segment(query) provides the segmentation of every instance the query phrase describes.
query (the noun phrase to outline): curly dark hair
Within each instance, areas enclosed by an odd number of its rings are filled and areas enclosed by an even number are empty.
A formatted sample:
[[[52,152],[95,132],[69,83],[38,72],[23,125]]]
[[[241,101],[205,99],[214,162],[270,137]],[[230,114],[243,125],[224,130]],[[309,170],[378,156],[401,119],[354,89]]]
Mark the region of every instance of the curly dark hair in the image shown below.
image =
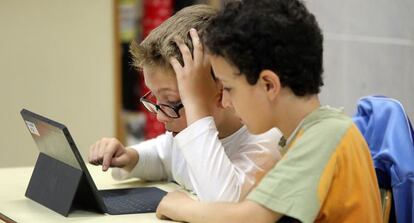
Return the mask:
[[[245,0],[230,2],[215,16],[207,27],[202,39],[210,54],[224,57],[228,62],[238,68],[241,74],[245,76],[249,84],[253,85],[257,82],[260,72],[266,69],[271,70],[278,75],[283,87],[288,87],[298,96],[305,96],[319,93],[323,82],[322,76],[323,70],[323,36],[314,15],[309,12],[301,0]]]

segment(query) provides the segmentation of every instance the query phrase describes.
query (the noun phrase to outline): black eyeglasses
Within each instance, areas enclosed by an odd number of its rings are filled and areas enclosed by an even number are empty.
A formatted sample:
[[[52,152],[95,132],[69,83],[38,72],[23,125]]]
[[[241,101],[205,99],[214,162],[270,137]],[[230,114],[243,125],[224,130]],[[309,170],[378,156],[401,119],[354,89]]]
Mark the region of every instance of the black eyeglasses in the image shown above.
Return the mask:
[[[180,117],[179,110],[184,107],[182,103],[181,102],[175,105],[161,104],[157,104],[153,102],[148,99],[152,92],[150,91],[140,98],[140,101],[149,112],[156,114],[160,111],[165,115],[170,118],[174,118],[175,119]]]

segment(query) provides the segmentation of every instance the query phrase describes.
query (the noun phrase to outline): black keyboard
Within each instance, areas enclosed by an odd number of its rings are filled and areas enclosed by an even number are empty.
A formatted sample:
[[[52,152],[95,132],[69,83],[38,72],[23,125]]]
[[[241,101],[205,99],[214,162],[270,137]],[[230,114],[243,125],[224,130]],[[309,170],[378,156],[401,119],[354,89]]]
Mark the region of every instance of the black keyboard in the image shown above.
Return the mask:
[[[107,212],[110,214],[125,214],[142,213],[146,213],[155,212],[158,205],[161,200],[166,194],[167,192],[154,187],[142,187],[140,188],[117,189],[109,190],[101,190],[99,191],[107,208]]]

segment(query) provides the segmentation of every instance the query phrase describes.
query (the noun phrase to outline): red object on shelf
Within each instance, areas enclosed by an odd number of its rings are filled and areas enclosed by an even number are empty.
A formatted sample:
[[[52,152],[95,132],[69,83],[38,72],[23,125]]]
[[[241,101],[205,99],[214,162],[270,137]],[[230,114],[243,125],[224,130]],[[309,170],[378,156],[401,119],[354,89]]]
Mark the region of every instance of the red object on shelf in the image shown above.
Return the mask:
[[[149,32],[158,26],[164,21],[170,17],[173,13],[173,9],[174,5],[172,0],[144,0],[143,5],[144,14],[143,17],[143,33],[144,39],[149,33]]]
[[[174,4],[173,0],[143,0],[143,12],[144,12],[142,21],[143,29],[143,33],[144,39],[151,31],[158,26],[167,19],[173,14],[173,10]],[[163,124],[157,120],[155,115],[149,112],[144,108],[140,110],[144,110],[146,118],[146,124],[144,129],[144,133],[145,139],[153,138],[165,132],[165,128]],[[140,86],[142,90],[141,93],[142,95],[149,91],[145,84],[141,74],[140,76]]]

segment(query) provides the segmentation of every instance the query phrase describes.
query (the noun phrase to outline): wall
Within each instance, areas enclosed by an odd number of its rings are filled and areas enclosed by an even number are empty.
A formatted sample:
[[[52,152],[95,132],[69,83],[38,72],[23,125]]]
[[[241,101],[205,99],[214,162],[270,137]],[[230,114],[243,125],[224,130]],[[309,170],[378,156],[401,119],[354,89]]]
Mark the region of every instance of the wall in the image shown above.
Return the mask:
[[[325,69],[324,76],[326,85],[322,90],[321,99],[323,103],[338,106],[344,106],[347,113],[353,115],[358,98],[366,95],[377,94],[393,97],[401,101],[410,117],[414,121],[414,102],[413,98],[414,74],[414,22],[414,1],[408,0],[398,0],[394,1],[382,0],[369,0],[365,1],[351,0],[344,1],[340,0],[306,0],[310,11],[314,13],[322,28],[325,36],[325,50],[324,59]]]
[[[0,167],[11,166],[34,165],[38,152],[20,116],[19,111],[25,108],[44,115],[66,124],[85,159],[90,144],[102,136],[111,136],[115,135],[114,104],[114,45],[113,2],[109,0],[38,0],[34,1],[28,0],[0,0],[0,101],[1,105],[0,122]]]

